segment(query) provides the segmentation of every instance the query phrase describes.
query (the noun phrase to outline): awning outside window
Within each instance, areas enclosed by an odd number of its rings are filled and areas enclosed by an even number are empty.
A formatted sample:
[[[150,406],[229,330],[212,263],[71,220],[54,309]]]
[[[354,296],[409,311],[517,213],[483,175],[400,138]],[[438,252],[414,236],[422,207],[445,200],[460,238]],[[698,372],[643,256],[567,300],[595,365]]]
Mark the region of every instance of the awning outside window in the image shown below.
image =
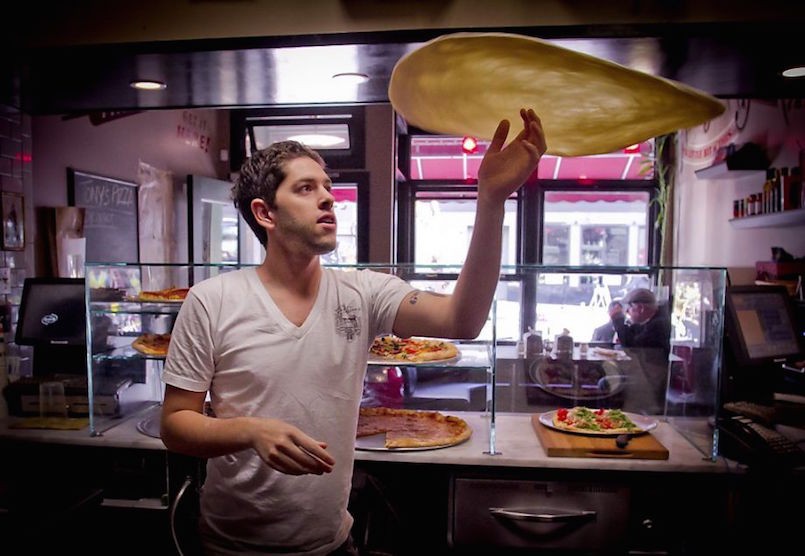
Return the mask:
[[[644,169],[646,161],[653,162],[653,141],[646,141],[634,147],[613,153],[581,157],[558,157],[545,154],[540,163],[538,174],[539,179],[572,180],[648,180],[652,178],[652,172]],[[410,178],[417,180],[434,180],[453,179],[458,180],[475,179],[483,156],[489,143],[484,141],[478,143],[477,151],[471,154],[463,153],[461,146],[462,138],[446,137],[414,136],[411,141],[411,157]]]

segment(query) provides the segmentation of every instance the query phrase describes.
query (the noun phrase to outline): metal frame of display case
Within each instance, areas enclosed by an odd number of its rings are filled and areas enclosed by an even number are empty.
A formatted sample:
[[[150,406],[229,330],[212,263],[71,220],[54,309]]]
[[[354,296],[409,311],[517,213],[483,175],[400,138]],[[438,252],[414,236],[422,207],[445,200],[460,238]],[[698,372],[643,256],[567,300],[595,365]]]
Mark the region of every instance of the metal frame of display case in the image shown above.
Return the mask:
[[[717,435],[708,422],[715,417],[718,408],[726,269],[698,267],[562,267],[535,265],[503,266],[487,325],[476,339],[456,342],[467,355],[455,362],[405,367],[369,364],[363,404],[481,414],[489,424],[485,454],[498,455],[496,416],[501,413],[537,413],[575,405],[599,407],[624,405],[634,412],[651,414],[674,427],[709,459],[717,456]],[[136,356],[127,345],[143,330],[143,320],[168,332],[180,304],[145,304],[135,300],[141,290],[189,286],[215,274],[254,265],[204,264],[87,263],[86,267],[87,355],[91,435],[98,435],[130,418],[140,418],[145,430],[153,422],[164,391],[158,376],[163,359]],[[661,407],[642,412],[639,397],[630,400],[617,396],[590,397],[558,394],[534,378],[532,355],[521,350],[522,335],[530,330],[541,333],[545,350],[539,356],[549,359],[555,352],[557,336],[567,329],[575,350],[589,353],[589,328],[601,324],[607,317],[605,304],[639,284],[656,292],[673,322],[672,351],[664,384],[651,385],[666,392]],[[420,289],[450,294],[461,269],[456,265],[360,264],[327,266],[347,270],[367,269],[395,274]],[[108,383],[109,374],[141,373],[118,398],[123,410],[109,416],[102,411],[109,401],[97,395],[99,382]],[[93,338],[103,329],[108,335],[109,352],[93,352]],[[125,361],[144,361],[145,369],[126,367]],[[110,292],[121,299],[101,301],[97,294]],[[139,390],[143,404],[135,404],[129,398]]]

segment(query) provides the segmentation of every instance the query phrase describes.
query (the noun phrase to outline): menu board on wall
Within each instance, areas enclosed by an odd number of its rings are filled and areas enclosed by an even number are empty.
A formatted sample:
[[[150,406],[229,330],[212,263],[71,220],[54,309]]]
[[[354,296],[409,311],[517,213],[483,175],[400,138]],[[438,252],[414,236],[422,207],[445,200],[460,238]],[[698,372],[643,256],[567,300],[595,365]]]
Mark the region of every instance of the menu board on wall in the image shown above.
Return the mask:
[[[67,168],[68,192],[68,205],[85,208],[84,223],[84,234],[86,238],[86,248],[85,261],[90,262],[139,262],[138,211],[138,192],[136,183],[87,173]]]

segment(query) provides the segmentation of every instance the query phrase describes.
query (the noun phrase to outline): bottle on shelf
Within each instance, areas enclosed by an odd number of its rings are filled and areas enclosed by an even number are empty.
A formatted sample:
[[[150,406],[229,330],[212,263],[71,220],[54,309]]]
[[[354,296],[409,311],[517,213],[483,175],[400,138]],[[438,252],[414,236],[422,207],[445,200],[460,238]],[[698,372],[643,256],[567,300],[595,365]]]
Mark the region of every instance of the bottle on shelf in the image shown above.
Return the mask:
[[[800,195],[798,189],[800,185],[800,167],[793,167],[790,176],[786,168],[782,176],[780,202],[780,210],[792,210],[800,207],[799,201]]]

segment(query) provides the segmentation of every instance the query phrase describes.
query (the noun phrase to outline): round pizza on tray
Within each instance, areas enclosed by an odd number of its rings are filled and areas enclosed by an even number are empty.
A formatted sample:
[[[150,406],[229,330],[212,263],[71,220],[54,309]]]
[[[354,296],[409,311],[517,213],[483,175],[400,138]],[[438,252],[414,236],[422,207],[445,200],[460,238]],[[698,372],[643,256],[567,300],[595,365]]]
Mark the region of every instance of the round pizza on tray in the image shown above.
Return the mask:
[[[375,338],[370,348],[370,357],[374,360],[378,360],[386,362],[413,363],[436,362],[446,361],[459,356],[459,350],[454,343],[443,340],[411,337],[407,338],[402,338],[392,335],[387,335]]]
[[[366,408],[361,407],[356,434],[356,439],[383,433],[385,437],[384,445],[386,449],[425,448],[445,447],[458,444],[468,439],[472,432],[470,426],[461,418],[434,411],[426,411],[388,408],[384,407]]]

